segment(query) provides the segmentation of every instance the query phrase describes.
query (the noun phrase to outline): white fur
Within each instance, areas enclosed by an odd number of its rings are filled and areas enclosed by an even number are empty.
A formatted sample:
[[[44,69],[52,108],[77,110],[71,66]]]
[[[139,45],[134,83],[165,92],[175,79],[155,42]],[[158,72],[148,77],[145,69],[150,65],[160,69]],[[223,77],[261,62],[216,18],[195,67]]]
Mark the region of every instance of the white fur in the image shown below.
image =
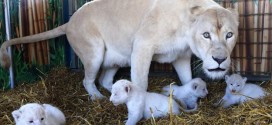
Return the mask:
[[[185,108],[188,110],[189,109],[196,110],[197,108],[197,101],[199,97],[202,98],[206,97],[206,96],[208,93],[208,91],[206,87],[206,83],[201,79],[199,78],[195,78],[191,80],[191,81],[186,84],[181,86],[173,85],[171,86],[173,91],[173,97],[182,104],[185,104]],[[169,96],[170,94],[170,85],[163,87],[163,94]]]
[[[66,121],[65,118],[64,114],[57,108],[49,104],[42,104],[42,105],[35,103],[29,103],[22,106],[18,109],[12,112],[12,115],[15,121],[16,125],[64,125]]]
[[[113,85],[112,90],[112,94],[110,98],[110,101],[116,106],[120,104],[126,103],[128,110],[128,119],[126,123],[126,125],[134,125],[142,118],[148,119],[149,118],[153,115],[155,118],[160,117],[166,116],[169,112],[169,98],[163,95],[157,93],[153,93],[147,92],[138,87],[134,84],[127,80],[119,80]],[[175,100],[172,100],[172,113],[175,114],[179,114],[179,106]],[[152,111],[154,113],[151,113],[151,109]]]
[[[267,94],[260,86],[254,84],[246,83],[247,78],[245,76],[244,78],[237,74],[233,74],[229,76],[227,75],[225,76],[225,80],[227,84],[226,91],[225,89],[225,94],[223,97],[216,105],[221,105],[222,102],[223,107],[226,108],[232,105],[236,104],[240,104],[245,102],[249,100],[261,98]]]

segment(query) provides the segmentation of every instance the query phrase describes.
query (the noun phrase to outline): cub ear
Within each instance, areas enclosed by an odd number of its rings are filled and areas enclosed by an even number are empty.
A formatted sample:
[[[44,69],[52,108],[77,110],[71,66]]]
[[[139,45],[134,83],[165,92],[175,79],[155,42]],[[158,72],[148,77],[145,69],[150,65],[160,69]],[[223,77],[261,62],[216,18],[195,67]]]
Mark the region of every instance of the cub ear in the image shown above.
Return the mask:
[[[197,83],[193,83],[193,87],[192,85],[194,91],[195,90],[196,90],[198,86],[198,84]]]
[[[125,88],[125,90],[128,94],[130,92],[131,88],[131,86],[130,85],[126,85]]]
[[[243,82],[246,83],[247,79],[246,77],[243,77]]]
[[[229,76],[230,75],[225,75],[225,80],[228,80]]]
[[[19,119],[21,115],[21,111],[17,110],[16,110],[12,112],[12,115],[15,121],[19,121],[17,120]]]

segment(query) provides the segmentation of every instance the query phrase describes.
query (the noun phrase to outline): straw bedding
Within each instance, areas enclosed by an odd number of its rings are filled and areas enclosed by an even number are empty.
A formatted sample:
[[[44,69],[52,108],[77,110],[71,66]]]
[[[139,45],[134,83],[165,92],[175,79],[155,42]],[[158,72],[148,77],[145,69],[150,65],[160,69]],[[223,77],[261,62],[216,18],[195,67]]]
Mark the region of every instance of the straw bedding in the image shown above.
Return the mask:
[[[82,84],[83,77],[83,72],[72,72],[65,68],[58,68],[52,70],[44,80],[43,79],[35,84],[23,84],[10,91],[0,91],[0,124],[5,125],[14,124],[11,114],[12,111],[18,108],[22,105],[29,102],[49,103],[58,107],[63,111],[67,119],[67,125],[115,125],[124,124],[124,122],[127,118],[127,110],[125,105],[114,106],[108,99],[110,95],[106,90],[100,88],[100,90],[107,98],[102,100],[92,101],[90,99]],[[219,100],[224,94],[225,84],[221,82],[222,83],[209,83],[208,86],[209,93],[207,97],[199,101],[199,110],[194,113],[181,113],[180,115],[152,120],[153,119],[146,120],[142,120],[137,124],[142,124],[146,125],[153,124],[161,125],[170,124],[180,125],[187,124],[262,124],[272,124],[272,96],[269,96],[264,99],[249,102],[238,106],[234,106],[226,109],[213,107],[212,104]],[[149,77],[149,91],[159,92],[163,86],[173,82],[178,82],[178,78],[171,78],[167,77],[163,78],[157,77]],[[271,93],[272,87],[271,82],[265,82],[261,86]]]

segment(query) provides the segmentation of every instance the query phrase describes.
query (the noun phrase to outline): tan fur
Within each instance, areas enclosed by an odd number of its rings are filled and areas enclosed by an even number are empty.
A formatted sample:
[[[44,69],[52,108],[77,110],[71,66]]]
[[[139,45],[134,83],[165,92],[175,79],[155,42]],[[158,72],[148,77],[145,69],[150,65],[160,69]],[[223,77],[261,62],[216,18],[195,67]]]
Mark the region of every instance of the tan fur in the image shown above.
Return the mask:
[[[66,34],[72,48],[82,61],[85,71],[85,77],[83,83],[89,94],[94,98],[95,96],[99,98],[103,97],[94,85],[96,75],[101,65],[103,70],[99,80],[102,86],[110,91],[113,77],[120,67],[124,67],[131,66],[131,77],[133,83],[137,84],[144,89],[147,89],[147,80],[150,64],[152,60],[162,63],[172,63],[177,72],[182,83],[185,83],[192,79],[191,73],[190,60],[192,53],[203,60],[203,68],[206,74],[212,78],[220,78],[226,73],[230,65],[230,54],[235,44],[238,34],[238,17],[237,13],[223,8],[211,0],[117,0],[95,0],[95,1],[87,3],[77,11],[73,15],[68,23],[61,26],[48,32],[23,38],[14,39],[6,42],[2,45],[0,56],[2,66],[9,67],[9,63],[6,48],[11,45],[22,43],[29,43],[51,38]],[[203,38],[203,32],[210,32],[213,38],[209,40]],[[211,57],[222,58],[228,58],[219,65]],[[227,32],[233,32],[234,34],[232,38],[228,40],[224,39]],[[207,70],[217,68],[221,68],[226,70],[219,72],[211,72]]]

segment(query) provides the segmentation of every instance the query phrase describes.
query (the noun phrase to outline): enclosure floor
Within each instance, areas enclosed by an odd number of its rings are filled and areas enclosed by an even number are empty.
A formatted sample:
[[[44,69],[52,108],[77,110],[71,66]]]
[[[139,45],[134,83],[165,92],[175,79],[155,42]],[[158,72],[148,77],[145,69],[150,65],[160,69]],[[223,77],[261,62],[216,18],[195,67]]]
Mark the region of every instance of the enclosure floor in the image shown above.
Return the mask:
[[[127,118],[127,110],[125,105],[120,105],[116,107],[108,100],[110,93],[104,89],[99,87],[100,90],[107,98],[95,101],[91,101],[82,84],[83,77],[83,72],[78,72],[70,71],[65,68],[58,68],[52,70],[45,79],[33,84],[24,84],[17,86],[14,90],[6,91],[0,91],[0,124],[5,125],[14,124],[11,114],[12,111],[18,108],[22,105],[30,102],[49,103],[58,107],[63,111],[67,119],[67,125],[113,125],[124,124],[124,122]],[[199,110],[194,113],[182,113],[177,116],[155,119],[155,122],[150,119],[148,120],[141,120],[138,124],[150,125],[148,124],[166,125],[172,123],[176,125],[191,124],[236,124],[268,124],[272,122],[272,96],[269,96],[264,99],[249,102],[238,106],[234,106],[226,109],[213,107],[212,104],[219,100],[224,94],[225,83],[221,82],[208,83],[208,89],[209,93],[207,97],[199,101]],[[159,77],[149,78],[149,91],[156,92],[160,92],[161,87],[173,82],[178,82],[177,78],[171,78],[167,77],[163,78]],[[272,87],[271,82],[266,82],[261,86],[271,93]]]

